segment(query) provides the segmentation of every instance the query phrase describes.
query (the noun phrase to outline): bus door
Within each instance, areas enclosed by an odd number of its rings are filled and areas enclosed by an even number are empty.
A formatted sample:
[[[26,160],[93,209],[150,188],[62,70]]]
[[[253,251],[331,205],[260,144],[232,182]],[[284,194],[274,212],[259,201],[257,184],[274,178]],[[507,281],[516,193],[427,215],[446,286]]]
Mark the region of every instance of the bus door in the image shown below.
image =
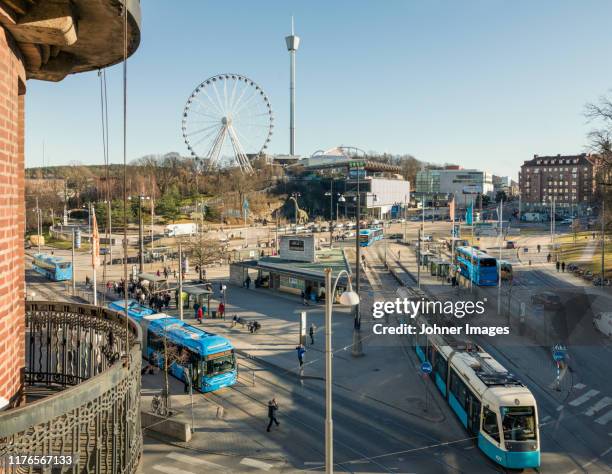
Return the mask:
[[[475,435],[479,433],[480,427],[480,422],[481,402],[474,396],[472,392],[468,390],[467,397],[467,428],[470,433]]]

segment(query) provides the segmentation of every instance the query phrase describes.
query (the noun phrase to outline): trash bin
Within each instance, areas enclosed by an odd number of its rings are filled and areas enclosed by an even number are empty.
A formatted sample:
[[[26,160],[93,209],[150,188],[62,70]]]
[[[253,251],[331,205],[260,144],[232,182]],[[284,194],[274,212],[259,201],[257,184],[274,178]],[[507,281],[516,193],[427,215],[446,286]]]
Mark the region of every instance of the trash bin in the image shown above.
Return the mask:
[[[217,317],[217,310],[212,310],[211,313],[211,317],[212,319],[216,319]]]

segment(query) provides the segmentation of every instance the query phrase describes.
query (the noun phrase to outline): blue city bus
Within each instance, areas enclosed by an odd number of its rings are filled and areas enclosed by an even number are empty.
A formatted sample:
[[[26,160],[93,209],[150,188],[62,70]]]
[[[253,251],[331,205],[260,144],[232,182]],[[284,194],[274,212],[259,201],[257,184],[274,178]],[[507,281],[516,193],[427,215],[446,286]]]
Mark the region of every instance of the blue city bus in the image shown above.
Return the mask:
[[[56,256],[45,254],[36,254],[33,258],[32,267],[34,271],[43,275],[47,278],[54,281],[63,281],[72,279],[72,263],[68,261],[64,261]]]
[[[429,375],[443,397],[468,433],[476,439],[478,448],[493,461],[507,469],[534,469],[540,467],[540,436],[538,426],[538,411],[535,399],[530,390],[483,349],[467,340],[461,340],[454,336],[428,335],[419,334],[412,336],[416,354],[421,362],[429,361],[433,369]]]
[[[497,261],[495,258],[484,252],[469,246],[456,247],[455,256],[455,262],[458,268],[459,274],[466,278],[471,280],[475,284],[479,286],[497,286],[498,282],[498,270]]]
[[[383,233],[383,229],[376,227],[377,228],[365,229],[361,229],[359,233],[359,242],[360,240],[359,246],[366,247],[371,245],[375,242],[382,239],[384,234]]]
[[[237,379],[237,367],[234,349],[230,341],[225,337],[213,334],[162,313],[143,316],[140,320],[140,324],[143,330],[143,356],[151,362],[161,368],[164,364],[164,338],[166,348],[174,353],[181,360],[171,364],[170,369],[171,374],[182,381],[193,380],[193,387],[202,392],[210,392],[235,384]]]
[[[143,316],[150,315],[156,313],[154,309],[144,306],[140,305],[137,301],[132,299],[128,299],[127,303],[128,311],[128,316],[133,318],[139,322]],[[125,300],[120,300],[114,301],[108,304],[108,308],[121,313],[125,313]]]

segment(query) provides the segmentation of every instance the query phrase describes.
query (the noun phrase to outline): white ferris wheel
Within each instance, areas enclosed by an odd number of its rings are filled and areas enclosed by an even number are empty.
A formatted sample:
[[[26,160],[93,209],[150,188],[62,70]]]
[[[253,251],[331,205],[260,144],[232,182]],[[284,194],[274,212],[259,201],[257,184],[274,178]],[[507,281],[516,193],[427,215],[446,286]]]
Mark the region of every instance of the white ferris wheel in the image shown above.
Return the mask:
[[[192,156],[197,160],[201,160],[203,166],[208,170],[233,167],[238,167],[245,173],[253,172],[250,159],[264,153],[270,141],[273,129],[273,114],[269,99],[260,86],[247,77],[232,73],[214,75],[200,83],[188,98],[183,114],[182,125],[182,133],[186,144]]]

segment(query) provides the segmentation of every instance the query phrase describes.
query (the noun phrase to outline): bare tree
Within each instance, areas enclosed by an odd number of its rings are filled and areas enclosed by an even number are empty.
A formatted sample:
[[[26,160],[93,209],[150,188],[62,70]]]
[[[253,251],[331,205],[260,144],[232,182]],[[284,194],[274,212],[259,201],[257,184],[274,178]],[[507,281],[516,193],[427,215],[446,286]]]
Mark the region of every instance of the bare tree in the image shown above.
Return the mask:
[[[226,253],[225,248],[218,240],[214,240],[206,236],[204,232],[200,232],[188,241],[188,247],[191,257],[192,264],[199,266],[199,277],[200,281],[203,281],[203,267],[219,261],[223,259]]]
[[[169,369],[175,364],[182,366],[186,370],[188,370],[188,365],[191,363],[189,351],[176,345],[172,342],[168,340],[167,333],[167,329],[165,327],[163,337],[163,346],[159,350],[154,353],[154,357],[159,361],[161,360],[163,364],[164,380],[164,388],[162,396],[165,409],[166,416],[171,406],[171,404],[169,385]],[[191,378],[191,373],[189,377]]]

